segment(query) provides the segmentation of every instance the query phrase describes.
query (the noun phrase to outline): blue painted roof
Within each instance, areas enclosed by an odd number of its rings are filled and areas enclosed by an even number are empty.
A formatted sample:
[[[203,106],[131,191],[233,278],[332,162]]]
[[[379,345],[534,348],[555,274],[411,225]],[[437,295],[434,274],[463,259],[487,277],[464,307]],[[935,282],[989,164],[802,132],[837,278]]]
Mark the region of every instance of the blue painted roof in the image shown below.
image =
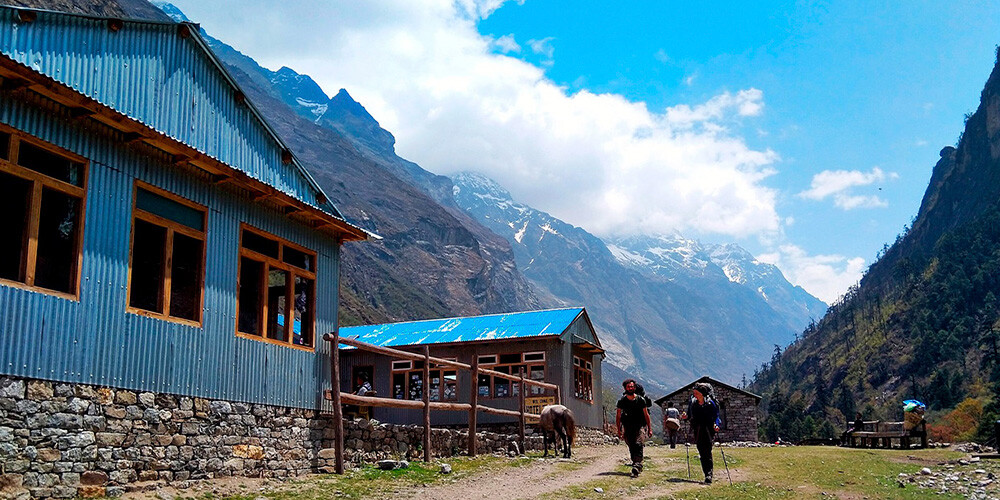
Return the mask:
[[[111,18],[0,6],[0,53],[175,140],[179,141],[264,183],[306,204],[343,218],[308,171],[293,156],[290,165],[282,160],[288,148],[252,102],[236,96],[242,93],[238,85],[206,43],[196,24],[132,20],[113,20],[121,23],[118,30],[109,29]],[[30,22],[20,22],[18,13],[21,9],[36,12],[37,18]],[[189,28],[181,35],[180,27]]]
[[[467,317],[450,318],[408,322],[348,327],[340,328],[341,337],[356,337],[360,341],[380,346],[401,346],[491,340],[524,338],[548,335],[561,335],[584,311],[583,307]]]

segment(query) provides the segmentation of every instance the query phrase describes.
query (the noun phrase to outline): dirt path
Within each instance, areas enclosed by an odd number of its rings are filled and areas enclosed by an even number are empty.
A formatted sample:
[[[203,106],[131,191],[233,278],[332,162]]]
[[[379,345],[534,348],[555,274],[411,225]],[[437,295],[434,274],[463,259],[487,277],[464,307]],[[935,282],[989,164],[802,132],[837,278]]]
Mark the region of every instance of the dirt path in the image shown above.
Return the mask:
[[[471,476],[450,484],[438,485],[414,492],[414,497],[430,500],[454,500],[460,498],[491,498],[502,492],[503,498],[518,499],[535,498],[543,494],[592,480],[600,473],[616,469],[621,462],[621,452],[611,454],[612,446],[578,448],[573,459],[537,459],[527,467],[513,468]]]
[[[664,446],[646,447],[646,469],[639,478],[630,478],[626,464],[627,451],[624,445],[612,446],[583,447],[576,449],[572,460],[537,459],[529,466],[488,472],[461,478],[455,482],[423,488],[412,492],[412,498],[435,500],[452,500],[468,498],[493,498],[498,496],[513,499],[581,497],[596,494],[595,488],[600,488],[611,498],[654,498],[671,497],[681,491],[711,487],[700,483],[700,466],[694,452],[691,456],[692,480],[686,477],[686,456],[683,448],[672,450]],[[715,477],[719,483],[728,482],[723,464],[719,462]],[[738,481],[742,476],[741,471],[731,470],[733,480]]]

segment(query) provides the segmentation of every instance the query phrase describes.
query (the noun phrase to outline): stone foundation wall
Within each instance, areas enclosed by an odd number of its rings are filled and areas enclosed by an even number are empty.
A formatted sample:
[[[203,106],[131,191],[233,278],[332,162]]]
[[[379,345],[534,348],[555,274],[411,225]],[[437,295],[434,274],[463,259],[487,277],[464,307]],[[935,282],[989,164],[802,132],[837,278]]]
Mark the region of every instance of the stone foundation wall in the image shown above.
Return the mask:
[[[332,470],[334,462],[332,417],[310,410],[244,403],[0,376],[0,498],[121,496],[133,483],[144,481],[180,481],[227,476],[286,477]],[[422,428],[357,420],[345,423],[345,460],[360,462],[396,457],[421,458]],[[467,449],[467,429],[432,429],[432,450],[435,456],[451,456]],[[478,445],[479,453],[508,452],[516,435],[480,431]],[[527,449],[542,449],[541,436],[531,435],[526,440]]]

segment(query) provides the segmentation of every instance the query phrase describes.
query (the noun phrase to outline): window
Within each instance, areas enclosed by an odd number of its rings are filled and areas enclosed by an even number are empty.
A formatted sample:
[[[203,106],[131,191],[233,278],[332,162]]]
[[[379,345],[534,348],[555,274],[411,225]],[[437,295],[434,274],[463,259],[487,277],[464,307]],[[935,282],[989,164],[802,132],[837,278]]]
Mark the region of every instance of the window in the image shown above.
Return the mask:
[[[80,263],[82,257],[83,217],[87,163],[83,158],[6,127],[0,127],[0,208],[4,216],[4,237],[0,243],[0,282],[75,298],[78,294]]]
[[[312,348],[314,339],[315,307],[315,275],[316,253],[245,225],[241,232],[237,312],[237,332],[242,335],[284,345]]]
[[[527,379],[543,381],[545,376],[544,352],[535,352],[531,353],[512,353],[496,355],[478,356],[480,366],[502,373],[516,376],[523,372]],[[479,375],[478,380],[478,395],[484,397],[504,398],[519,396],[520,383],[501,377],[495,376]],[[529,385],[529,394],[536,395],[545,393],[543,388]]]
[[[592,363],[581,358],[574,356],[574,391],[575,397],[593,403]]]
[[[422,400],[424,387],[423,372],[424,361],[392,361],[392,384],[393,392],[392,397],[396,399]],[[432,364],[429,370],[428,397],[430,401],[457,401],[457,371],[438,364]]]
[[[205,236],[207,208],[145,184],[136,182],[133,208],[128,296],[128,311],[145,315],[201,324],[205,253]]]

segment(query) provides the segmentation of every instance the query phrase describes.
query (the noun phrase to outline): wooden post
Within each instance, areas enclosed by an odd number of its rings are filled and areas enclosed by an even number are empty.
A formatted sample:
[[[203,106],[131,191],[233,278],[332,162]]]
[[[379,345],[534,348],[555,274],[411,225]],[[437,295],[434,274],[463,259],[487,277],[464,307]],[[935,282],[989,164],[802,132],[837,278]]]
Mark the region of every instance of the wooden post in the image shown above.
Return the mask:
[[[479,372],[478,363],[478,355],[474,352],[472,352],[473,359],[471,371],[471,395],[470,399],[471,407],[469,415],[468,433],[469,431],[468,454],[469,457],[475,457],[477,453],[477,439],[476,435],[477,421],[478,385],[478,376]]]
[[[330,342],[331,356],[331,369],[332,401],[335,425],[335,441],[334,445],[335,451],[335,470],[336,474],[344,474],[344,427],[340,393],[340,387],[339,338],[339,329],[335,329]]]
[[[555,400],[556,404],[560,404],[561,406],[561,391],[559,386],[558,385],[555,389]]]
[[[525,390],[526,386],[524,382],[524,368],[519,368],[520,381],[519,382],[519,408],[520,412],[519,421],[519,450],[521,454],[525,454],[525,412],[526,408],[525,401]]]
[[[424,457],[425,462],[431,462],[431,418],[429,394],[430,390],[430,364],[429,345],[424,345],[423,387],[424,417],[424,433],[423,437]]]

